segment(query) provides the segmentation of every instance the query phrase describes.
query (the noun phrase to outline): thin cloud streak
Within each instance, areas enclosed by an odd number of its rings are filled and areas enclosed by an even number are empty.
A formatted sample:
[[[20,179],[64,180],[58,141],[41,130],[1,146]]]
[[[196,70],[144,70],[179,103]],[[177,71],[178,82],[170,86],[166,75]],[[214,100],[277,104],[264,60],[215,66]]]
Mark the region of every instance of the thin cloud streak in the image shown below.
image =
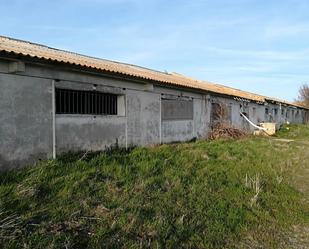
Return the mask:
[[[1,6],[0,27],[2,34],[80,53],[102,58],[126,62],[164,71],[175,71],[195,78],[218,82],[257,92],[261,91],[273,93],[277,97],[293,100],[299,84],[309,80],[309,50],[308,46],[309,22],[309,3],[304,0],[268,1],[264,0],[239,0],[231,1],[227,0],[213,1],[204,0],[190,1],[183,0],[175,1],[152,0],[148,1],[136,0],[117,0],[113,1],[99,0],[36,1],[32,0],[19,1],[15,0],[3,0]],[[278,87],[280,82],[284,87],[275,92],[274,87]]]

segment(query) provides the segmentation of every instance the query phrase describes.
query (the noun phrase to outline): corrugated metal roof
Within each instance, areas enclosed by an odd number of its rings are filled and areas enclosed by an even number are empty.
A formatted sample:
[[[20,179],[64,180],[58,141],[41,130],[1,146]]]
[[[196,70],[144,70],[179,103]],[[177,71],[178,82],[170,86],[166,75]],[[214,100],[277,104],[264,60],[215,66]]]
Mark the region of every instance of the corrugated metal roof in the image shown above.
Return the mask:
[[[217,84],[212,83],[205,81],[196,80],[176,73],[166,73],[148,69],[143,67],[96,58],[82,55],[75,53],[57,49],[42,45],[20,40],[14,39],[8,37],[0,36],[0,51],[47,60],[64,63],[107,72],[121,74],[146,80],[150,80],[165,84],[185,87],[208,91],[220,94],[228,95],[236,97],[243,98],[259,102],[265,102],[265,97],[255,94]],[[267,98],[275,101],[275,99]]]

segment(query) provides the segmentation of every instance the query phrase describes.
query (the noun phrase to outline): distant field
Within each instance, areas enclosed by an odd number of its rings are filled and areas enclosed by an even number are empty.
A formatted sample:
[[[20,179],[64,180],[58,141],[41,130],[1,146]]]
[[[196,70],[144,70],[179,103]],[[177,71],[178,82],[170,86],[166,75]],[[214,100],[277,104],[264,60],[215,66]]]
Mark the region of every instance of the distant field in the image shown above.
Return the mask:
[[[239,140],[200,141],[189,143],[164,145],[151,148],[137,148],[127,151],[116,149],[108,152],[83,156],[83,154],[66,155],[56,160],[45,161],[28,168],[0,175],[0,248],[309,248],[309,126],[289,126],[283,128],[274,138],[250,137]]]

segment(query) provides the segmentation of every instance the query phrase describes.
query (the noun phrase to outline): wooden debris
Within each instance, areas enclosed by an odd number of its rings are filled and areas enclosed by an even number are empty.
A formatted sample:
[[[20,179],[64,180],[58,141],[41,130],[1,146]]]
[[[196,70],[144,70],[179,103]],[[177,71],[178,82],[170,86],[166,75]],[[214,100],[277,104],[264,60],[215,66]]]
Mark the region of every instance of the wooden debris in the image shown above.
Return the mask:
[[[232,125],[224,124],[217,124],[212,130],[209,134],[208,138],[211,140],[220,139],[218,138],[229,139],[236,139],[241,138],[248,135],[246,132],[231,126]]]

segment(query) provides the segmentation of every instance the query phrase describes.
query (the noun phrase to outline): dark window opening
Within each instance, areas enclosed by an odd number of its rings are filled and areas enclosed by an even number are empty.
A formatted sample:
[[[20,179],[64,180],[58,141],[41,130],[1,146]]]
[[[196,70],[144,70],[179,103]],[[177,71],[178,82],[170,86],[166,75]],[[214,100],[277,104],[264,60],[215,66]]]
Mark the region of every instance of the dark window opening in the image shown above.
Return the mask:
[[[211,123],[215,124],[215,123],[219,122],[223,119],[225,115],[225,111],[221,104],[217,103],[212,103],[211,106]]]
[[[270,112],[269,108],[265,108],[265,110],[264,121],[267,122],[271,121],[272,117],[272,116]]]
[[[222,103],[217,103],[213,102],[212,104],[211,102],[211,115],[210,117],[211,127],[214,128],[223,124],[232,124],[232,105],[226,105]]]
[[[81,114],[104,115],[117,115],[117,95],[98,92],[96,91],[84,91],[78,90],[60,89],[56,88],[56,114]]]

